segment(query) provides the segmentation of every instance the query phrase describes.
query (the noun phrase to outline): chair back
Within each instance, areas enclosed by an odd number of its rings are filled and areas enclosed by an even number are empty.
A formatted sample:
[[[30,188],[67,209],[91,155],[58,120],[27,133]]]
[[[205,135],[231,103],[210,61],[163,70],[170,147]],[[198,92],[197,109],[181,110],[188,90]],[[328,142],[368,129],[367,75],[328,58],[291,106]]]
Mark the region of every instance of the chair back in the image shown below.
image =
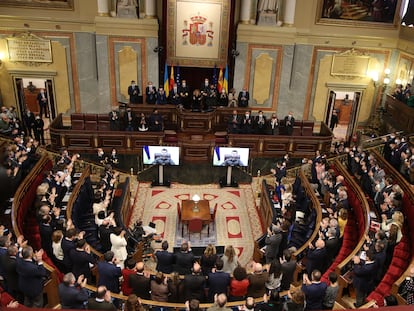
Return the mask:
[[[188,231],[191,233],[201,233],[201,232],[203,228],[203,223],[202,219],[196,218],[192,219],[191,219],[188,224]]]
[[[213,213],[211,215],[211,220],[214,221],[215,221],[215,219],[218,207],[218,203],[215,203],[214,210],[213,208]]]
[[[179,221],[181,221],[181,207],[179,202],[177,202],[177,212]]]

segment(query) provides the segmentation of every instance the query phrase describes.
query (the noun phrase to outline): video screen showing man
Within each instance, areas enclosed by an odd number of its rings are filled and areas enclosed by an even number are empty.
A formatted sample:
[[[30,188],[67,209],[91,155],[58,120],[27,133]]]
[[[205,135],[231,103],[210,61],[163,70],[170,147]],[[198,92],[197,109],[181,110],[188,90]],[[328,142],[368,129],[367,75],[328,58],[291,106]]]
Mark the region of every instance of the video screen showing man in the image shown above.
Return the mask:
[[[167,149],[163,148],[162,150],[161,148],[161,153],[157,153],[155,154],[155,158],[153,162],[153,164],[158,165],[175,165],[174,161],[171,159],[171,155],[172,154],[168,153]]]
[[[230,154],[225,155],[223,163],[220,165],[225,166],[245,166],[241,160],[240,159],[240,155],[239,155],[237,150],[232,150]]]

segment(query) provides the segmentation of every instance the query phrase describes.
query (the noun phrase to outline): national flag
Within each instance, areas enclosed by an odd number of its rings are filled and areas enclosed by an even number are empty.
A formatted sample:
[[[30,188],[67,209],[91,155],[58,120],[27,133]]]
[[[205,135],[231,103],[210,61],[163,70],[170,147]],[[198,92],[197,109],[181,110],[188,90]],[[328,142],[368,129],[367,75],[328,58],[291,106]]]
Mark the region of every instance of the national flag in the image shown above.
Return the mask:
[[[179,87],[181,82],[180,81],[181,77],[180,76],[180,66],[177,66],[176,81],[177,86]]]
[[[217,147],[215,147],[215,152],[217,156],[218,161],[222,160],[221,159],[220,152],[220,147],[215,146]]]
[[[168,72],[168,68],[167,63],[165,63],[164,76],[164,87],[165,93],[168,98],[169,95],[169,85]]]
[[[143,148],[146,155],[149,160],[151,159],[149,148],[147,145],[144,145]]]
[[[175,83],[174,72],[174,66],[171,66],[170,80],[169,83],[169,90],[170,92],[173,88]]]
[[[224,75],[223,86],[222,86],[227,94],[228,94],[228,65],[226,64],[225,72]]]
[[[211,83],[215,86],[213,87],[217,87],[217,68],[215,63],[213,71],[213,76],[212,81]]]
[[[221,66],[220,69],[218,79],[218,84],[217,88],[219,93],[221,93],[223,88],[223,70]]]

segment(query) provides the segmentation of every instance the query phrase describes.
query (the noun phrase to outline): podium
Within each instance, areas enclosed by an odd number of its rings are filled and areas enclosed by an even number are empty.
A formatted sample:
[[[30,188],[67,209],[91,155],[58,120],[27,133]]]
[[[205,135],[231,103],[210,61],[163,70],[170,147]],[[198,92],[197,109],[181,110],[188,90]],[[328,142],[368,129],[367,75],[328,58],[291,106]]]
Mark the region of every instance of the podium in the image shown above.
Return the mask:
[[[238,183],[236,181],[232,176],[232,166],[227,166],[227,172],[226,177],[222,177],[219,181],[220,188],[221,187],[232,187],[236,188],[238,187]]]
[[[164,178],[164,165],[158,165],[158,180],[153,181],[151,184],[152,187],[159,186],[170,187],[171,184],[170,181],[165,181]]]

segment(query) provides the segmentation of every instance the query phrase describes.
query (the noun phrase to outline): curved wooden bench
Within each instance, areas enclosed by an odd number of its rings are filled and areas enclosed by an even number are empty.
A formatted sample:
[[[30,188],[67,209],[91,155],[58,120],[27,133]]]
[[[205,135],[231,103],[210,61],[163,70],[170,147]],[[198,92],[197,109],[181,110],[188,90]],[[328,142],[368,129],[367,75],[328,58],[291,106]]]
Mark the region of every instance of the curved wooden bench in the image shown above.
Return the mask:
[[[31,207],[32,209],[36,193],[37,186],[40,185],[43,179],[43,172],[52,168],[53,164],[50,158],[47,154],[43,154],[42,156],[18,188],[14,197],[12,208],[12,222],[13,230],[16,236],[24,235],[30,245],[35,249],[41,249],[39,228],[35,218],[26,217]],[[43,258],[45,267],[50,273],[49,278],[44,286],[44,292],[47,296],[47,300],[48,302],[46,306],[52,308],[59,304],[59,301],[57,289],[61,275],[59,271],[54,266],[52,262],[45,253]]]
[[[322,218],[322,210],[319,199],[317,197],[315,191],[311,187],[310,183],[302,169],[298,171],[302,187],[303,187],[308,197],[312,202],[312,206],[316,213],[315,227],[311,235],[307,241],[298,249],[292,255],[295,259],[303,256],[304,251],[308,248],[309,244],[310,243],[315,240],[318,235],[320,229],[320,225]],[[299,274],[304,270],[304,266],[298,261],[294,274],[293,282],[296,284],[302,283],[299,279]]]
[[[388,175],[392,177],[395,182],[399,185],[404,192],[402,208],[405,216],[405,221],[404,226],[405,230],[403,238],[396,246],[394,250],[393,257],[387,272],[375,290],[368,297],[368,299],[375,299],[378,305],[383,306],[383,297],[392,294],[397,298],[399,304],[406,304],[405,299],[399,293],[399,289],[405,278],[408,273],[409,265],[414,263],[414,255],[412,250],[414,249],[414,192],[411,185],[407,182],[405,178],[398,173],[380,154],[377,150],[370,151],[374,154],[376,159],[384,169]]]
[[[353,208],[353,213],[349,213],[348,221],[345,229],[341,248],[335,260],[324,274],[322,278],[323,281],[328,283],[328,277],[330,272],[334,271],[337,273],[338,277],[339,288],[337,298],[339,304],[352,308],[343,298],[343,292],[344,288],[348,287],[349,283],[346,278],[347,266],[352,260],[354,256],[358,253],[365,242],[365,237],[369,230],[370,221],[369,218],[369,206],[364,194],[360,188],[344,166],[338,160],[334,160],[334,169],[336,169],[337,173],[344,177],[344,182],[348,189],[348,196],[349,206]]]

